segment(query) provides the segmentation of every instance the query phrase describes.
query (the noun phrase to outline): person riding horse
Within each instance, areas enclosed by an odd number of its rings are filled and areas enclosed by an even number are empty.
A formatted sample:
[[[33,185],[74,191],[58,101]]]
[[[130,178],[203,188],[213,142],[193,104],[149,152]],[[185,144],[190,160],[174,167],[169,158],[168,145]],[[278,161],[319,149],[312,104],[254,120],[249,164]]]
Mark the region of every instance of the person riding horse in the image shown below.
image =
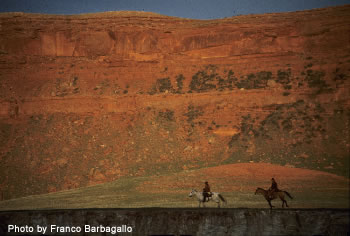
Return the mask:
[[[276,192],[277,192],[281,191],[278,189],[277,183],[273,177],[271,180],[272,183],[271,186],[268,191],[269,191],[269,198],[273,198],[273,194]]]
[[[209,197],[211,196],[211,192],[210,187],[207,181],[205,183],[205,187],[203,189],[203,202],[209,201]]]

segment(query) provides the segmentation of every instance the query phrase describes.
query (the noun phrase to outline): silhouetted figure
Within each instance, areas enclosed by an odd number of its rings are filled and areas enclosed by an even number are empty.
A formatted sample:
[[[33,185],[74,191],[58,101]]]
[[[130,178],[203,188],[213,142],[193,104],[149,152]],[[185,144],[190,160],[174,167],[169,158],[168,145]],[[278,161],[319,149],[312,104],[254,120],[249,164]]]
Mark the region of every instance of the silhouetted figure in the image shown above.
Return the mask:
[[[280,191],[278,188],[277,183],[273,177],[271,180],[272,183],[270,188],[269,189],[269,194],[270,198],[272,198],[274,193]]]
[[[211,196],[211,192],[210,187],[207,181],[205,183],[205,187],[203,189],[203,202],[209,201],[209,199],[207,199]]]

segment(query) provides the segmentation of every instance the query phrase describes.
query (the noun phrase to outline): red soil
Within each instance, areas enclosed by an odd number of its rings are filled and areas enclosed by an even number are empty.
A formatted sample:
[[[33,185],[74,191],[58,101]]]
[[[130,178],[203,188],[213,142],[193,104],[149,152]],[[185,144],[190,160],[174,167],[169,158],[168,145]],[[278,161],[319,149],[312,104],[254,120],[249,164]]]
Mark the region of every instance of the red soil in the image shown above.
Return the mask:
[[[137,188],[139,191],[154,192],[185,192],[192,188],[199,190],[204,186],[204,181],[208,181],[212,186],[212,191],[229,192],[234,191],[249,192],[254,191],[257,187],[268,188],[271,184],[271,178],[274,177],[278,183],[281,189],[293,189],[294,192],[304,190],[307,188],[314,189],[320,189],[327,188],[327,190],[342,188],[346,188],[349,184],[349,179],[325,172],[298,168],[294,168],[264,163],[243,163],[239,164],[231,164],[207,168],[191,171],[185,171],[181,173],[168,176],[155,177],[152,181],[145,182]]]

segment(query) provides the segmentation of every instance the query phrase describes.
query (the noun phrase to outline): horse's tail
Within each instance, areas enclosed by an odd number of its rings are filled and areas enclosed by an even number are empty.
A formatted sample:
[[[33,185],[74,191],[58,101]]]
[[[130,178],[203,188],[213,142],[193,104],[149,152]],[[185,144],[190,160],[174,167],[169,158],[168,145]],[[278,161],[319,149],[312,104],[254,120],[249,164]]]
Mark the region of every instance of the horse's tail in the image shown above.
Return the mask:
[[[293,198],[287,191],[282,191],[285,193],[286,193],[286,194],[290,199],[294,199]]]
[[[227,202],[225,198],[220,194],[218,194],[219,198],[226,204],[227,204]]]

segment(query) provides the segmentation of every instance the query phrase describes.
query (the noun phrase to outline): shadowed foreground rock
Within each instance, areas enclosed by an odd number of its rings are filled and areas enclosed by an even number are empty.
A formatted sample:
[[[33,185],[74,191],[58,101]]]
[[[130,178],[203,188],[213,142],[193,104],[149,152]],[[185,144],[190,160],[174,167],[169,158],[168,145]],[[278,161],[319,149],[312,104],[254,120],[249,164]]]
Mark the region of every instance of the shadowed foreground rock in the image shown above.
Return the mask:
[[[81,229],[80,233],[65,232],[60,234],[81,235],[158,235],[162,234],[177,235],[349,235],[349,209],[298,209],[276,210],[271,211],[267,209],[172,209],[150,208],[148,209],[92,209],[58,210],[16,211],[0,212],[0,235],[16,235],[19,233],[14,233],[15,228],[9,233],[9,225],[15,225],[22,228],[17,228],[17,230],[23,230],[27,225],[27,233],[31,226],[33,231],[32,235],[38,234],[37,229],[38,226],[47,226],[46,235],[58,234],[62,226],[69,226],[68,230]],[[132,231],[132,233],[124,233],[112,232],[119,230],[122,232]],[[100,232],[93,232],[94,229]]]

